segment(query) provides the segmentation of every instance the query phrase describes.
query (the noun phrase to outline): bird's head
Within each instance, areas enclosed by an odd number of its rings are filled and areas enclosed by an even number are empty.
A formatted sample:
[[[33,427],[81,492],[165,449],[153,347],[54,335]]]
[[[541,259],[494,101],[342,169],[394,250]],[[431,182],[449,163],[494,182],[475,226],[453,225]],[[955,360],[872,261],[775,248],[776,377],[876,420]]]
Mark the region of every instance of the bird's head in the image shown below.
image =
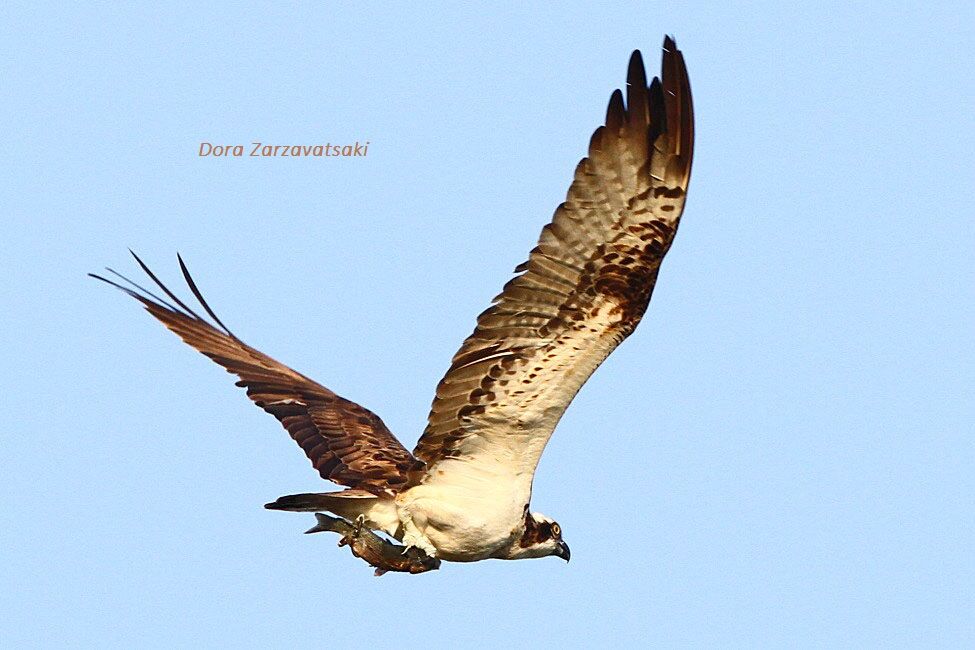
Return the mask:
[[[526,511],[524,532],[511,551],[511,559],[536,558],[554,555],[569,562],[570,556],[570,551],[568,546],[562,538],[561,528],[557,522],[540,513],[531,513]]]

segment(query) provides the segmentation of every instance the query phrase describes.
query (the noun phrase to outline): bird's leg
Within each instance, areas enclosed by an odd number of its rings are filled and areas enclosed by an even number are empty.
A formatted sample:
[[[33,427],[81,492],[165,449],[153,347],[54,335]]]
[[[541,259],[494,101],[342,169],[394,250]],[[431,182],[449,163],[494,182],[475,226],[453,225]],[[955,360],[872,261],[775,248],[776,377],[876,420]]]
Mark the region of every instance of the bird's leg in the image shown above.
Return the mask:
[[[417,549],[424,552],[429,558],[436,558],[437,550],[430,542],[427,538],[417,527],[410,515],[406,512],[405,516],[401,513],[401,522],[403,526],[403,531],[402,542],[405,548],[402,554],[407,555],[413,549]]]

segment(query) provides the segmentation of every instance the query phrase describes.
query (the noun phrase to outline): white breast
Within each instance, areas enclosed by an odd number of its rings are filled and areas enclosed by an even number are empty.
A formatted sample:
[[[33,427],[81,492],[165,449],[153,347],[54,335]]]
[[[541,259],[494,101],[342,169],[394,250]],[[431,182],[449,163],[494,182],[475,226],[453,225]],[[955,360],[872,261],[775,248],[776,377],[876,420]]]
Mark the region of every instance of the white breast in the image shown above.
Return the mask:
[[[406,511],[420,530],[438,550],[438,555],[444,559],[454,561],[474,561],[493,556],[510,545],[523,532],[524,508],[530,497],[531,476],[511,475],[510,465],[499,463],[483,463],[483,455],[476,465],[457,458],[442,461],[445,476],[449,476],[450,480],[439,480],[436,472],[421,485],[410,489],[397,497],[397,505]]]

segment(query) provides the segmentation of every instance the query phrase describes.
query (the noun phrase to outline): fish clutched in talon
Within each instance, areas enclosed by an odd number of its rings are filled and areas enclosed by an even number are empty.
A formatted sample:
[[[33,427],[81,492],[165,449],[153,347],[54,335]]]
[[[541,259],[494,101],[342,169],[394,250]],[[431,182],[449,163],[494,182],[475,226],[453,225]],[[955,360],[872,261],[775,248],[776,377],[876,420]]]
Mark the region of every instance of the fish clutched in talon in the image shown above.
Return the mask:
[[[358,516],[354,522],[320,513],[315,513],[317,524],[305,533],[332,532],[340,534],[339,546],[349,546],[354,556],[362,559],[376,568],[375,575],[379,576],[389,571],[417,574],[439,569],[441,563],[439,559],[428,556],[422,550],[415,547],[406,547],[394,544],[378,536],[368,528],[363,527],[364,517]]]

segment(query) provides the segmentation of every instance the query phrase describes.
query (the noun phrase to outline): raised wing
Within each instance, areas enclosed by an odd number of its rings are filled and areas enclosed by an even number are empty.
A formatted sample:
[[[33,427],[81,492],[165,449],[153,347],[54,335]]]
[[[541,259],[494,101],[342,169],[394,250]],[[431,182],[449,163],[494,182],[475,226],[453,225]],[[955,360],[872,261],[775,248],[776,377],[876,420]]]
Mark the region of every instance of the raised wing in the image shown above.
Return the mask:
[[[671,245],[683,207],[690,174],[693,143],[693,115],[690,89],[683,57],[670,37],[664,40],[662,81],[656,77],[648,87],[640,51],[634,52],[629,64],[626,105],[619,89],[610,98],[605,124],[591,138],[588,156],[579,163],[565,202],[557,208],[552,222],[543,228],[539,243],[490,307],[478,317],[476,329],[460,348],[436,391],[427,427],[413,454],[428,464],[427,482],[465,480],[451,475],[456,468],[470,478],[474,462],[484,476],[508,476],[527,489],[544,446],[571,400],[599,364],[635,329],[648,305],[662,259]]]
[[[363,489],[376,494],[392,494],[410,484],[424,466],[405,449],[376,415],[355,403],[342,398],[326,388],[242,342],[227,329],[206,303],[180,258],[179,263],[185,279],[194,295],[216,324],[212,325],[197,314],[164,286],[134,252],[134,257],[145,272],[176,305],[171,304],[112,270],[107,270],[129,284],[130,288],[95,274],[90,275],[120,289],[141,302],[149,312],[187,343],[238,377],[237,386],[245,388],[248,396],[260,407],[278,419],[304,451],[322,477],[342,485]]]

